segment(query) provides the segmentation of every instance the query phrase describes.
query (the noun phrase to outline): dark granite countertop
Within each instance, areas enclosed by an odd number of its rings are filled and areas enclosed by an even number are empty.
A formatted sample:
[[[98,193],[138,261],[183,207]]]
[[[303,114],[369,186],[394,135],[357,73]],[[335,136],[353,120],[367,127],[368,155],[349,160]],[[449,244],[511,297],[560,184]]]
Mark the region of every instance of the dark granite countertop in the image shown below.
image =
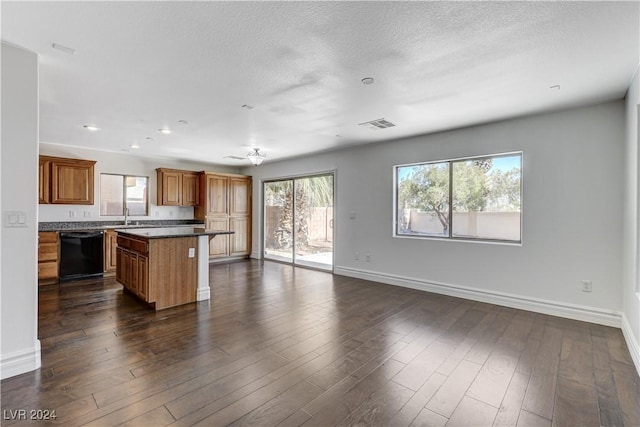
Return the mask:
[[[169,238],[182,237],[186,237],[206,235],[213,236],[230,234],[234,234],[236,232],[230,231],[205,229],[204,227],[190,226],[180,226],[178,227],[148,228],[129,229],[131,228],[124,229],[118,228],[115,231],[119,234],[135,237],[141,237],[149,239]]]
[[[38,231],[88,231],[112,229],[156,228],[157,227],[205,227],[203,222],[196,220],[132,220],[126,227],[122,221],[87,221],[83,222],[79,221],[71,222],[40,222],[38,225]]]

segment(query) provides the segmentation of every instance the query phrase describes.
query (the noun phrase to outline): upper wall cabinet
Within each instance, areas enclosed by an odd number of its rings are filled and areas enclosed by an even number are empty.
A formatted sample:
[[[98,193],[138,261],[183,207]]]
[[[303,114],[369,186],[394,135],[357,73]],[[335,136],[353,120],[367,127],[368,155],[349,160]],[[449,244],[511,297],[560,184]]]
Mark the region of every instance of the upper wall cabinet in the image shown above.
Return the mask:
[[[39,203],[46,204],[57,204],[90,205],[94,205],[94,169],[95,161],[44,156],[40,156],[39,169]]]
[[[39,162],[39,204],[48,204],[50,201],[50,161],[46,158],[40,155]]]
[[[199,206],[199,172],[187,171],[162,168],[157,168],[157,205],[170,206]]]

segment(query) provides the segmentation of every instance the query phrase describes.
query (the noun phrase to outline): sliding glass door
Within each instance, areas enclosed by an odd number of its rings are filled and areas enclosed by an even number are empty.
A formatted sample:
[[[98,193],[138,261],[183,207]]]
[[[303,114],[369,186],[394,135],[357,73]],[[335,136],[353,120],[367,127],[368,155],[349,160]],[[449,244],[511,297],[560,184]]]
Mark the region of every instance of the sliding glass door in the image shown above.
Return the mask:
[[[265,258],[289,262],[293,262],[293,180],[264,182],[264,252]]]
[[[333,174],[320,175],[265,182],[263,187],[264,213],[264,258],[317,268],[331,270],[333,266],[333,191],[334,183]]]

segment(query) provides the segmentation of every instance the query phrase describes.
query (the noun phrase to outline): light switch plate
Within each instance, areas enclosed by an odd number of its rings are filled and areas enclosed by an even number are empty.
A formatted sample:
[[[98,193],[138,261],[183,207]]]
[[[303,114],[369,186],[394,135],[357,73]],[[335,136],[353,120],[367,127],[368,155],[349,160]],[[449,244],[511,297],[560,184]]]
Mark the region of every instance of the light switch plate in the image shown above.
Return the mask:
[[[24,211],[3,211],[3,226],[7,228],[13,228],[20,227],[24,228],[28,227],[28,213]]]

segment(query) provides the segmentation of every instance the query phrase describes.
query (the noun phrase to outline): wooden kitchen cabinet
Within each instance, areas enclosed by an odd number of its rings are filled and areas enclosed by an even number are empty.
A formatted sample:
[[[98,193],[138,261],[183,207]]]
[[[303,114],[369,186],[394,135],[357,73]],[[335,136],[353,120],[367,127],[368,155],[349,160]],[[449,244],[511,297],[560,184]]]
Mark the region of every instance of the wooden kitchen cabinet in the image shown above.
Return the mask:
[[[137,275],[137,289],[138,295],[142,300],[148,301],[149,297],[149,266],[148,259],[146,256],[138,255],[137,266],[138,270]]]
[[[45,156],[41,156],[41,160],[48,161],[49,165],[50,173],[49,177],[50,181],[50,192],[49,203],[54,204],[94,205],[94,169],[95,161],[63,158]]]
[[[144,300],[146,302],[154,302],[148,300],[149,290],[148,277],[149,277],[147,256],[149,252],[149,245],[148,241],[127,238],[119,236],[116,238],[117,244],[117,249],[116,280],[122,284],[128,291]]]
[[[116,251],[117,247],[117,233],[113,230],[105,230],[104,235],[104,276],[110,276],[116,273],[117,255]]]
[[[116,280],[123,284],[129,281],[128,276],[129,276],[128,269],[128,250],[118,247],[116,249],[116,255],[117,259],[116,264],[117,265],[116,272]]]
[[[165,206],[198,206],[200,194],[199,187],[200,181],[199,177],[200,173],[196,172],[162,168],[157,168],[157,204]]]
[[[196,209],[196,218],[203,219],[206,217],[211,217],[220,216],[224,217],[228,216],[228,176],[215,174],[206,173],[201,176],[201,183],[200,188],[202,205]]]
[[[199,194],[200,173],[192,172],[184,172],[182,175],[182,206],[199,206]]]
[[[229,240],[227,236],[220,236],[209,241],[209,255],[210,259],[217,259],[229,257]],[[229,231],[229,222],[228,218],[213,217],[205,218],[205,229]]]
[[[230,177],[228,182],[229,192],[229,210],[228,214],[231,216],[243,216],[250,215],[251,203],[250,205],[251,197],[251,181],[250,177],[244,177],[240,178],[234,177]]]
[[[39,161],[39,204],[48,204],[50,201],[50,161],[45,157],[40,156]]]
[[[204,221],[206,229],[229,231],[234,231],[234,235],[220,236],[210,242],[209,255],[211,260],[221,260],[248,256],[251,252],[251,198],[252,180],[250,176],[204,172],[200,178],[200,206],[196,208],[195,213],[196,218]]]
[[[251,251],[250,230],[250,216],[244,216],[240,217],[236,216],[229,217],[229,231],[233,231],[235,233],[228,236],[229,242],[229,256],[233,257],[249,255]]]
[[[145,239],[119,235],[117,239],[118,245],[117,251],[118,257],[116,278],[128,291],[157,310],[196,301],[197,277],[197,258],[186,256],[190,248],[197,248],[197,237],[168,238],[158,239]],[[174,286],[177,282],[181,286]]]
[[[58,232],[38,232],[38,278],[39,284],[44,284],[57,283],[59,276],[59,237]]]

